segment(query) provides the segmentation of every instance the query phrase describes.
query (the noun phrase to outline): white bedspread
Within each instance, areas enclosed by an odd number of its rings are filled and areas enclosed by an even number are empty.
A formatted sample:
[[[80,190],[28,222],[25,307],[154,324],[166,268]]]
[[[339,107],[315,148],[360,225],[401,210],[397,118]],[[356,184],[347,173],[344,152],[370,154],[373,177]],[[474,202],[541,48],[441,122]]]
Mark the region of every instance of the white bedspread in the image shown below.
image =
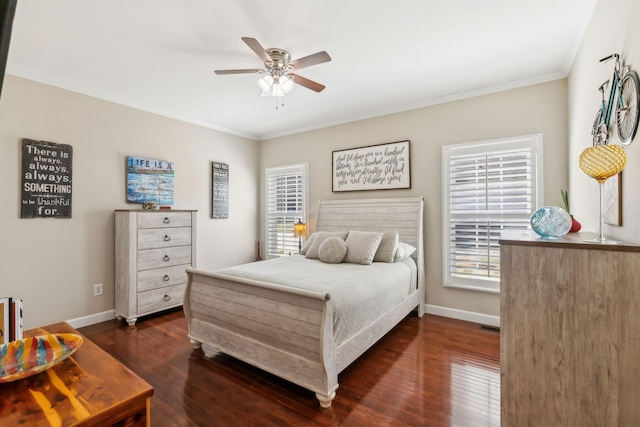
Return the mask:
[[[416,264],[411,258],[398,262],[392,263],[375,262],[370,265],[361,265],[344,263],[336,264],[328,264],[299,255],[294,255],[264,261],[245,264],[226,268],[216,271],[216,273],[262,281],[279,285],[320,292],[329,292],[334,308],[334,333],[336,344],[340,345],[370,323],[399,303],[416,288]]]

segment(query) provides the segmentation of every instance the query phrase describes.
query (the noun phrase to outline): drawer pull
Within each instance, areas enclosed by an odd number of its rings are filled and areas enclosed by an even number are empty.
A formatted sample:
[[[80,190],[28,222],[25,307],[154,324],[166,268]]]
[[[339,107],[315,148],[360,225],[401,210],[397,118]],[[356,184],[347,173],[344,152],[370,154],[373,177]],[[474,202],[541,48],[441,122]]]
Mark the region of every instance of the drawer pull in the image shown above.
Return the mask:
[[[167,217],[165,217],[163,221],[165,224],[169,224],[171,222],[169,218]]]
[[[165,294],[164,297],[164,301],[169,301],[171,298],[169,295]]]
[[[165,282],[170,281],[170,276],[168,275],[164,275],[163,279]]]
[[[164,236],[164,241],[167,242],[171,240],[171,237],[167,235]]]
[[[170,261],[170,257],[167,255],[166,254],[163,258],[164,261]]]

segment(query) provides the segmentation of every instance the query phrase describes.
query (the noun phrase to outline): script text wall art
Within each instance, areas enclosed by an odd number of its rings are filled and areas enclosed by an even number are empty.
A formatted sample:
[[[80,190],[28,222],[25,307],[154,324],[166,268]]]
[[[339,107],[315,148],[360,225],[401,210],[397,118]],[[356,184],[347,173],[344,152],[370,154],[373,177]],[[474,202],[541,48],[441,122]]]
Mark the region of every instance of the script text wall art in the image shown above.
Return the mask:
[[[377,190],[410,188],[410,157],[409,148],[410,140],[343,150],[333,151],[332,156],[333,167],[332,172],[332,191],[336,192],[347,191]]]
[[[22,176],[21,199],[21,218],[37,218],[41,217],[64,218],[72,218],[72,159],[73,151],[72,146],[50,142],[27,139],[22,139]]]

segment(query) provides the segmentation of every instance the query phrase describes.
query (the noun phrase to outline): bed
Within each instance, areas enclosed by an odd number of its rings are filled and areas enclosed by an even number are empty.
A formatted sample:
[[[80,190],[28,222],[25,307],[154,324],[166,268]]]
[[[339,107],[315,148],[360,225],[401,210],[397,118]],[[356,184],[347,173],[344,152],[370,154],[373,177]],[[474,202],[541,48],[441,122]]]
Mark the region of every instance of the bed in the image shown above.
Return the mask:
[[[416,248],[408,259],[392,263],[374,263],[370,265],[340,264],[326,264],[297,255],[208,272],[187,268],[188,284],[185,292],[184,309],[188,325],[188,335],[195,348],[201,347],[207,357],[222,352],[313,391],[323,408],[330,407],[338,386],[338,374],[348,366],[413,310],[421,317],[425,310],[425,284],[423,235],[423,197],[410,198],[359,199],[351,200],[324,200],[319,202],[316,215],[315,231],[339,232],[345,230],[387,232],[398,232],[399,240]],[[400,295],[381,297],[386,304],[370,302],[366,286],[352,290],[352,277],[361,275],[370,272],[382,282],[390,282],[392,277],[409,274],[414,282]],[[350,316],[354,309],[342,294],[348,290],[360,298],[357,304],[365,307],[365,320],[355,320]],[[285,273],[276,273],[284,267]],[[317,268],[329,269],[318,272]]]

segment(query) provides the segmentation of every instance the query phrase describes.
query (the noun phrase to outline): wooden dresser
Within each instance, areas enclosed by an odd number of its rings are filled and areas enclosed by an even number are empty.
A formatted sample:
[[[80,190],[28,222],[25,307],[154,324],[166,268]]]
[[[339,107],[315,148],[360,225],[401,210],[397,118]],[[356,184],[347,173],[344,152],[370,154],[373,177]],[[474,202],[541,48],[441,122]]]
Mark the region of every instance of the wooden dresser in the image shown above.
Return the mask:
[[[116,210],[115,215],[115,260],[116,264],[115,285],[115,310],[118,318],[126,318],[129,325],[134,325],[138,317],[182,305],[187,280],[186,267],[196,267],[196,225],[197,211],[177,211]]]
[[[585,243],[584,239],[596,236],[579,233],[554,240],[544,240],[529,234],[507,234],[501,238],[501,422],[503,427],[528,426],[632,426],[640,424],[640,245],[608,245]]]

